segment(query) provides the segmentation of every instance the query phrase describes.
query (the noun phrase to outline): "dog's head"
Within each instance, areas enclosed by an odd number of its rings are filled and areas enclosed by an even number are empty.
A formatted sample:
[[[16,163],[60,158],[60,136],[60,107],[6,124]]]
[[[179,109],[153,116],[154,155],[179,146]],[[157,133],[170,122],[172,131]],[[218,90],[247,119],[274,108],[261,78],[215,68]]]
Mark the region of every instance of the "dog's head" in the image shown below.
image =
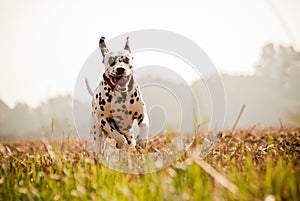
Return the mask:
[[[127,36],[125,47],[124,49],[116,52],[110,52],[106,46],[104,37],[101,37],[99,42],[99,46],[103,57],[103,63],[105,66],[105,74],[104,74],[107,80],[112,86],[118,90],[122,91],[126,91],[128,90],[128,86],[132,78],[133,69],[132,68],[132,59],[133,59],[129,45],[129,39]]]

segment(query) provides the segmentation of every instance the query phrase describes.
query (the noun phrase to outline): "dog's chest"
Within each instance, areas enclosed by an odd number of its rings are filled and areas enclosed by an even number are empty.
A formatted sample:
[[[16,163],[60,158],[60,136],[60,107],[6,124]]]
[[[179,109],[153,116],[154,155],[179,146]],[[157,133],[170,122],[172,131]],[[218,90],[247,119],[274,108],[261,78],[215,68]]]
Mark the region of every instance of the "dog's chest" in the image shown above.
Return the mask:
[[[143,105],[142,101],[139,96],[139,91],[135,86],[131,91],[127,92],[121,92],[116,90],[112,91],[111,88],[105,85],[100,85],[94,97],[94,107],[96,114],[98,118],[104,117],[110,119],[112,119],[114,123],[118,130],[127,131],[131,128],[134,120],[139,116],[143,109]]]

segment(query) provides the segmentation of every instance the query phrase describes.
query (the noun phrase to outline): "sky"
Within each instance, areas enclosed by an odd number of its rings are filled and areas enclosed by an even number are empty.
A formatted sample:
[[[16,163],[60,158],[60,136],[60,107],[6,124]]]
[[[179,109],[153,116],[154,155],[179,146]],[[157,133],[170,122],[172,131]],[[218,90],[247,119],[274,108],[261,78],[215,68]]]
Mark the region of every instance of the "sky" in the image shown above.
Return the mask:
[[[237,0],[219,1],[214,0],[208,1],[177,1],[173,0],[129,1],[84,1],[70,0],[34,1],[0,0],[0,99],[7,103],[10,107],[14,107],[16,103],[23,102],[35,107],[42,101],[59,94],[67,94],[73,92],[77,76],[83,64],[89,55],[97,48],[100,36],[104,36],[108,39],[130,31],[145,29],[161,29],[175,32],[189,38],[199,45],[208,55],[217,68],[222,72],[234,74],[250,74],[254,72],[252,68],[258,60],[262,46],[270,41],[277,44],[292,45],[299,51],[300,21],[300,1],[294,0],[281,1],[255,0],[241,1]]]

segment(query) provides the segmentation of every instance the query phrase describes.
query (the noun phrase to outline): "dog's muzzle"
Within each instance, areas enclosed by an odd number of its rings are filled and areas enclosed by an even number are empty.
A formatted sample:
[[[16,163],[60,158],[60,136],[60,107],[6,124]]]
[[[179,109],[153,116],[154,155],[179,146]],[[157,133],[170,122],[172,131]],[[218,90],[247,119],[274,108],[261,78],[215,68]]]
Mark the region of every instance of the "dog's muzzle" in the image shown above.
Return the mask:
[[[114,85],[116,85],[122,88],[126,87],[126,86],[129,82],[132,76],[132,74],[127,70],[126,72],[126,69],[124,67],[120,66],[118,67],[116,67],[113,74],[110,74],[110,79]]]

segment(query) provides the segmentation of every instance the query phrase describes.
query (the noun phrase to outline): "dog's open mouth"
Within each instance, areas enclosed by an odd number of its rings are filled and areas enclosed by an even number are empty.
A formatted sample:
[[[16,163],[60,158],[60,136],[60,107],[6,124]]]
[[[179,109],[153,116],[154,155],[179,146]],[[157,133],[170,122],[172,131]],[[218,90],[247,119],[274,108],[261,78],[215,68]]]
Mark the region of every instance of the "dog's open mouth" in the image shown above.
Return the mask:
[[[111,80],[115,83],[114,84],[118,85],[122,87],[126,86],[126,85],[129,81],[131,77],[131,75],[127,75],[129,76],[117,76],[115,77],[111,76]]]

